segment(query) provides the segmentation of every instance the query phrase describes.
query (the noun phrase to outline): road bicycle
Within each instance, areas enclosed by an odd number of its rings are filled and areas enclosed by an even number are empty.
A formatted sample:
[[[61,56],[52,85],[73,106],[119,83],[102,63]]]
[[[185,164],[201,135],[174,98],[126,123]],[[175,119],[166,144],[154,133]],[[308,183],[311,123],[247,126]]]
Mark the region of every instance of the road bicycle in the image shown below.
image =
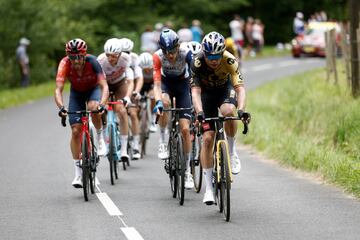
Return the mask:
[[[192,110],[192,108],[171,108],[162,110],[165,112],[171,112],[171,116],[169,137],[168,146],[169,154],[169,158],[165,160],[165,169],[166,169],[170,179],[170,184],[173,198],[178,197],[180,205],[183,205],[184,201],[185,189],[185,174],[186,166],[184,150],[183,145],[183,139],[180,131],[179,120],[180,112],[185,111]]]
[[[200,158],[200,154],[202,143],[202,136],[200,130],[195,124],[196,119],[195,112],[196,111],[192,110],[192,120],[190,126],[190,133],[192,145],[191,152],[191,160],[190,165],[191,169],[191,173],[193,177],[194,183],[194,188],[197,193],[201,192],[202,180],[202,168]]]
[[[123,104],[123,101],[114,101],[115,96],[111,92],[110,95],[109,100],[107,103],[108,106],[107,111],[107,119],[106,132],[108,147],[108,154],[107,156],[109,161],[110,171],[110,180],[112,185],[114,185],[116,179],[118,179],[118,165],[119,161],[122,161],[123,169],[126,170],[126,160],[121,158],[120,150],[121,148],[120,136],[119,123],[116,114],[113,109],[113,106],[117,104]]]
[[[94,131],[90,130],[89,123],[91,120],[90,114],[99,113],[99,111],[79,110],[81,111],[75,111],[67,112],[68,115],[75,114],[81,114],[81,119],[82,125],[80,142],[81,150],[81,155],[80,166],[82,169],[82,176],[83,188],[84,200],[88,201],[89,191],[93,194],[95,193],[96,168],[99,161],[99,156],[98,156],[96,147],[94,143]],[[62,117],[62,124],[65,128],[66,124],[66,117]]]
[[[231,205],[230,198],[231,182],[233,181],[232,176],[228,144],[224,128],[224,122],[231,120],[242,120],[238,117],[228,117],[218,116],[220,117],[206,118],[204,122],[215,122],[215,146],[213,152],[214,157],[213,180],[214,195],[216,200],[215,204],[218,205],[220,213],[223,213],[224,217],[227,222],[230,220]],[[244,126],[243,134],[246,134],[248,131],[248,127],[247,122],[243,122]]]

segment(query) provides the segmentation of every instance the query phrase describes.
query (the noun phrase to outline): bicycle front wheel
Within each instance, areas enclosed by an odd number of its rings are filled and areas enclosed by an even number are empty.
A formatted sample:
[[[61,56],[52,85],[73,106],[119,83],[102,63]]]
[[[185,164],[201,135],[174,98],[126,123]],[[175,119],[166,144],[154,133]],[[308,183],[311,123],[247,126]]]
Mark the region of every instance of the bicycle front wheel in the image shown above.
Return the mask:
[[[82,152],[82,165],[81,163],[82,171],[83,191],[85,201],[88,201],[88,196],[90,188],[89,176],[90,172],[89,163],[89,159],[90,155],[88,149],[89,143],[85,132],[83,132],[82,135],[81,154]]]
[[[185,189],[185,169],[186,167],[184,155],[183,144],[181,135],[179,134],[177,137],[177,141],[178,149],[176,163],[177,168],[176,169],[176,173],[178,180],[178,194],[179,204],[182,205],[183,205],[184,201]]]
[[[110,171],[110,177],[111,185],[114,185],[115,171],[115,167],[114,154],[116,154],[115,147],[114,130],[112,125],[109,125],[109,152],[108,156]]]
[[[194,182],[194,186],[196,193],[199,193],[201,191],[202,183],[202,168],[200,159],[201,145],[202,141],[201,136],[197,136],[196,132],[194,135],[194,138],[192,144],[192,155],[191,168],[191,172],[193,176]]]
[[[146,109],[142,109],[143,111],[141,115],[141,124],[140,122],[141,130],[140,140],[141,146],[141,158],[143,158],[146,153],[146,144],[148,136],[148,118]]]
[[[220,163],[221,169],[220,186],[220,190],[223,202],[223,212],[225,220],[228,221],[230,220],[230,211],[231,207],[230,200],[230,188],[231,190],[230,172],[229,159],[228,148],[227,146],[224,142],[220,144],[220,152],[221,150],[220,158],[221,156]]]

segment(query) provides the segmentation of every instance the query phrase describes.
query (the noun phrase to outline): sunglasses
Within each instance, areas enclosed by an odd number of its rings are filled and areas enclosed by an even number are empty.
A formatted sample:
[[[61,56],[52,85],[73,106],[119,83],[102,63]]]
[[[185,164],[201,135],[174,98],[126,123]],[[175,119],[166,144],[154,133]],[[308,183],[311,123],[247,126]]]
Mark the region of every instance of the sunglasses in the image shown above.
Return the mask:
[[[177,52],[178,48],[176,46],[175,48],[168,50],[162,49],[163,54],[175,54]]]
[[[209,60],[218,60],[222,58],[222,54],[217,54],[213,55],[209,54],[210,55],[205,54],[206,58]]]
[[[114,54],[116,53],[111,54],[107,53],[106,56],[107,57],[112,57],[117,58],[122,54],[120,53]]]
[[[76,54],[69,54],[68,57],[70,60],[80,60],[84,58],[84,55]]]

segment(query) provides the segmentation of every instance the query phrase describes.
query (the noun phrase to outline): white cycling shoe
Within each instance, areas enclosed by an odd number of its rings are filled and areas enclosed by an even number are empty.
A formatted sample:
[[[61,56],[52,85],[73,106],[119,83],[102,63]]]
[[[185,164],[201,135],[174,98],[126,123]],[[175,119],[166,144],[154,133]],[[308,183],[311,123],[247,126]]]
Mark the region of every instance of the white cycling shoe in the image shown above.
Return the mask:
[[[151,123],[150,126],[149,130],[151,131],[149,132],[155,133],[157,130],[157,125],[156,127],[155,123]]]
[[[100,137],[99,139],[98,137],[98,150],[97,152],[99,156],[105,156],[107,153],[107,148],[105,143],[104,138]]]
[[[158,158],[162,159],[166,159],[169,158],[169,153],[167,149],[167,144],[163,143],[162,142],[159,146],[158,154]]]
[[[190,189],[194,188],[194,183],[192,174],[190,172],[186,172],[185,175],[185,187],[186,189]]]
[[[230,158],[231,158],[231,168],[232,174],[236,175],[237,174],[240,172],[241,168],[241,163],[239,158],[237,154],[238,153],[234,153]]]
[[[214,204],[215,201],[213,191],[211,190],[206,190],[205,195],[204,193],[203,203],[207,204],[205,205],[210,205]]]
[[[72,186],[76,188],[81,188],[83,187],[82,182],[82,176],[75,176],[74,180],[72,182]]]

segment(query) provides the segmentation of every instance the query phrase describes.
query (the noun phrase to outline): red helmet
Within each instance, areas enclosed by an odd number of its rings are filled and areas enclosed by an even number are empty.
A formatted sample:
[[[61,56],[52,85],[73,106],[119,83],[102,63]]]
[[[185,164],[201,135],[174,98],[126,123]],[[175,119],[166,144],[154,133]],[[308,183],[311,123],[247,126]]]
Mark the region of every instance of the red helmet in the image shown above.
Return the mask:
[[[87,45],[85,41],[79,38],[75,38],[77,39],[73,39],[66,43],[66,45],[65,50],[67,54],[81,54],[86,55],[87,51]]]

